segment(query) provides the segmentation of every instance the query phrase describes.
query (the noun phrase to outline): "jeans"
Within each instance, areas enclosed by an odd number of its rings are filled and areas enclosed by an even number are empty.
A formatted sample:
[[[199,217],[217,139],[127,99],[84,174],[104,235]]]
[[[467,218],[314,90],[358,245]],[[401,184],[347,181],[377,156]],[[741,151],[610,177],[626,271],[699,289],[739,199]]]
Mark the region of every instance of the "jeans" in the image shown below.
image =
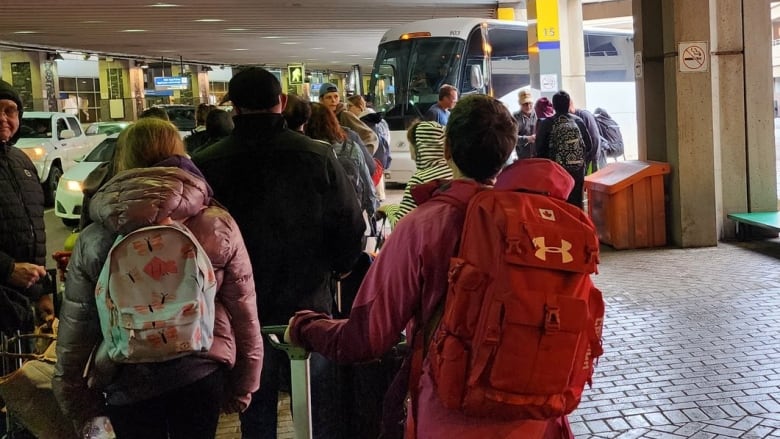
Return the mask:
[[[278,394],[281,382],[289,382],[290,371],[289,360],[286,353],[272,347],[264,336],[264,354],[260,388],[252,396],[252,400],[248,408],[240,415],[242,439],[277,439],[277,428]],[[341,429],[341,398],[336,379],[336,365],[317,353],[312,353],[310,359],[310,372],[313,438],[318,439],[342,439]]]
[[[150,399],[127,405],[107,407],[110,420],[118,439],[211,439],[215,437],[223,397],[224,379],[224,371],[221,369],[193,383]]]

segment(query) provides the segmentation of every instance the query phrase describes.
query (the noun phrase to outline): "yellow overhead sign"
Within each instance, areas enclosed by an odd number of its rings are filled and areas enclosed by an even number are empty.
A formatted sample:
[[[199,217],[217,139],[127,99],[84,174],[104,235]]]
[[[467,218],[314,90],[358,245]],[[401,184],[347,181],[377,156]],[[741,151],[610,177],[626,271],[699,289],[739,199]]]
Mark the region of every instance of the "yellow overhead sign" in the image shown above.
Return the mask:
[[[539,42],[556,42],[560,40],[558,12],[558,0],[536,0],[537,26],[537,38]]]

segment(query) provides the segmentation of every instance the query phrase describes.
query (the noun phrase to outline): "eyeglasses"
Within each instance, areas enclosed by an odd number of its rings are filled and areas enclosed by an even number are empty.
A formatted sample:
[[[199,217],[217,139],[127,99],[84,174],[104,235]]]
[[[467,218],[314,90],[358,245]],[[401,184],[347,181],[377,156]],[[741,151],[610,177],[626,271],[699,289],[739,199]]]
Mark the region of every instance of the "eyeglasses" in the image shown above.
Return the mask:
[[[14,106],[6,106],[4,107],[0,107],[0,114],[4,114],[7,118],[13,118],[18,117],[19,113],[19,111],[18,107]]]

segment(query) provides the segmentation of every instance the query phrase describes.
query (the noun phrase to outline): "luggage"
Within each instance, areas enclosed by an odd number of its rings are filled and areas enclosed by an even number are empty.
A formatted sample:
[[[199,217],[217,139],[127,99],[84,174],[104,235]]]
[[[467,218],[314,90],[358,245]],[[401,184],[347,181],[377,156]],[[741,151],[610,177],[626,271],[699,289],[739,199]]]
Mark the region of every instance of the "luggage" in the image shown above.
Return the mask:
[[[262,327],[262,333],[266,335],[274,348],[282,350],[287,354],[290,360],[292,412],[295,435],[295,439],[313,439],[312,430],[310,376],[309,361],[310,353],[303,348],[284,343],[283,339],[287,326],[283,325]]]
[[[96,301],[105,347],[111,360],[118,363],[161,362],[193,353],[208,351],[213,340],[216,282],[214,271],[208,256],[193,235],[185,226],[174,223],[170,225],[159,225],[144,227],[117,238],[111,249],[99,276],[96,288]]]
[[[596,358],[601,355],[601,330],[604,314],[604,305],[600,291],[592,283],[590,275],[597,270],[599,243],[594,227],[582,210],[545,194],[528,192],[528,187],[523,193],[506,190],[486,190],[475,195],[468,204],[458,255],[450,260],[449,287],[438,326],[434,331],[427,351],[438,398],[445,407],[476,417],[490,417],[508,420],[553,419],[569,413],[577,407],[585,384],[590,382]],[[528,159],[517,163],[530,169],[539,163],[541,171],[546,163]]]

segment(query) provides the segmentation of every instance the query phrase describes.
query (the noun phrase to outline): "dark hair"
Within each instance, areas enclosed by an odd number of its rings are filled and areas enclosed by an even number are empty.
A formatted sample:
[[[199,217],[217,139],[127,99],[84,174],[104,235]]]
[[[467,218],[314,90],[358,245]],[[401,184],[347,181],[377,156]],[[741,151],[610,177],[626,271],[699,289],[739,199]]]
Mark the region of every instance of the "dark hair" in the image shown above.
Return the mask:
[[[561,114],[565,114],[569,113],[569,111],[571,100],[570,95],[562,90],[553,95],[552,100],[553,107],[556,113]]]
[[[223,110],[214,108],[207,114],[205,123],[206,131],[210,137],[224,137],[229,135],[232,131],[234,126],[231,114]]]
[[[454,162],[465,176],[483,182],[496,176],[502,168],[516,144],[517,138],[517,122],[506,107],[497,99],[484,95],[468,95],[460,100],[451,112],[446,129],[446,139]]]
[[[216,106],[204,103],[200,103],[196,108],[195,117],[196,125],[205,125],[207,116],[210,111],[216,108]]]
[[[170,121],[169,115],[163,108],[159,107],[150,107],[143,111],[138,117],[139,119],[148,118],[154,118],[161,119],[166,121]]]
[[[303,125],[307,123],[311,115],[311,107],[308,101],[300,97],[293,95],[288,95],[287,103],[285,108],[282,113],[284,118],[286,121],[289,128],[293,130],[299,131]]]
[[[346,138],[346,134],[339,124],[339,122],[334,112],[324,105],[319,103],[311,103],[311,116],[305,130],[306,135],[314,139],[321,140],[332,144],[338,142],[343,142]]]
[[[242,70],[232,77],[228,85],[228,99],[232,102],[235,107],[253,110],[268,110],[279,104],[279,97],[282,93],[281,85],[278,79],[271,72],[259,67],[250,67]]]

